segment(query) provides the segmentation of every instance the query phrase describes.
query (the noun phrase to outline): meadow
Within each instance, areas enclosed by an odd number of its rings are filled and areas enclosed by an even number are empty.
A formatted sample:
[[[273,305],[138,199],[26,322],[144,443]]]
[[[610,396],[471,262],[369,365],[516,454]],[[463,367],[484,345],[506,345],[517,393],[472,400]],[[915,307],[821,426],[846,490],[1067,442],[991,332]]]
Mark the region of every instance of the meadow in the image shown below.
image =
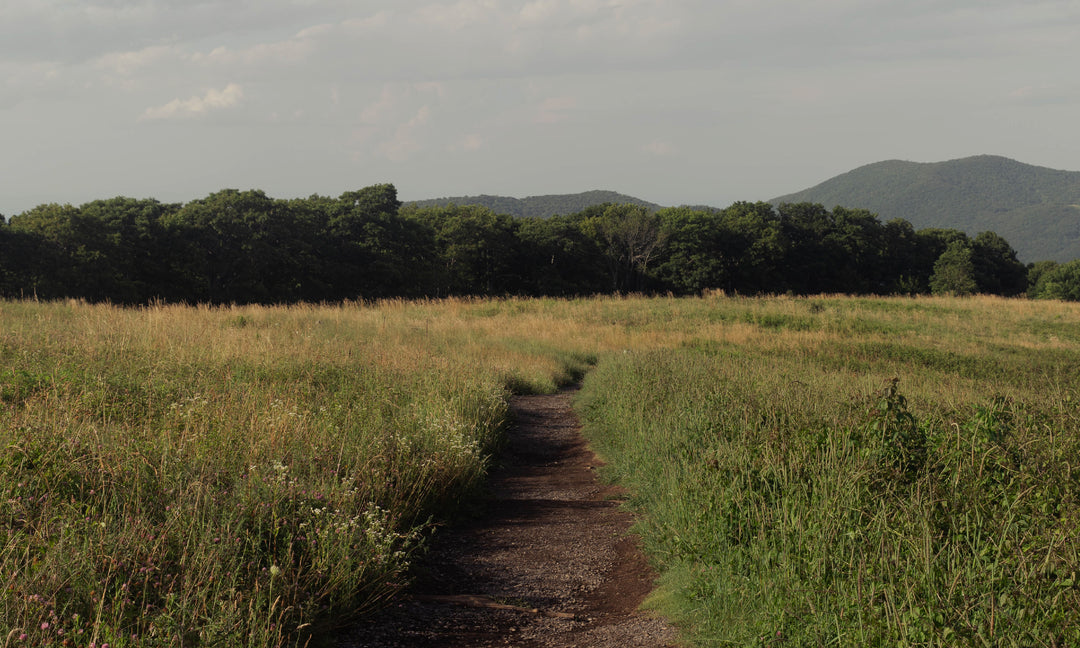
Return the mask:
[[[698,645],[1064,645],[1080,643],[1077,528],[1080,433],[1080,307],[1059,302],[972,298],[640,298],[457,300],[272,307],[107,306],[74,302],[0,302],[0,646],[288,646],[315,643],[399,594],[424,540],[476,494],[506,426],[511,392],[547,392],[585,376],[578,404],[589,438],[609,463],[603,474],[627,487],[646,548],[664,577],[652,604],[675,617]]]
[[[1080,463],[1080,311],[1060,303],[1033,303],[995,299],[886,299],[810,298],[727,302],[710,312],[719,322],[675,349],[639,351],[607,357],[588,378],[579,400],[587,435],[609,463],[607,474],[630,489],[645,547],[664,576],[650,603],[679,621],[697,646],[1080,646]]]

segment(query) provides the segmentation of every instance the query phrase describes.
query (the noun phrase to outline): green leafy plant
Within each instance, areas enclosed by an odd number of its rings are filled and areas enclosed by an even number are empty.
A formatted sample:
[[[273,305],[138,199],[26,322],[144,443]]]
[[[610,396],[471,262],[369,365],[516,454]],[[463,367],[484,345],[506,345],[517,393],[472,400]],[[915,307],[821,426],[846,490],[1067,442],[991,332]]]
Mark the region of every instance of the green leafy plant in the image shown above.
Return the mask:
[[[920,428],[915,418],[908,410],[907,400],[899,391],[899,378],[893,378],[888,386],[877,395],[876,403],[870,412],[870,419],[866,425],[867,432],[880,442],[877,458],[879,466],[882,470],[894,477],[906,480],[911,480],[925,464],[927,453],[925,432]]]

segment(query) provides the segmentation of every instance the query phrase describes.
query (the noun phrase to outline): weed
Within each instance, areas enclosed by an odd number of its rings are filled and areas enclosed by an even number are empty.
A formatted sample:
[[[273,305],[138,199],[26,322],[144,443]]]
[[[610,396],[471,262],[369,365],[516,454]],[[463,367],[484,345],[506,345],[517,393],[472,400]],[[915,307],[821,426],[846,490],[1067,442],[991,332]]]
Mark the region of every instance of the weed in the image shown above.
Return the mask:
[[[907,408],[907,399],[898,392],[899,378],[893,378],[888,386],[878,396],[876,405],[871,411],[870,419],[866,425],[866,432],[874,437],[880,444],[877,460],[880,468],[895,478],[910,481],[922,468],[926,460],[926,435]]]

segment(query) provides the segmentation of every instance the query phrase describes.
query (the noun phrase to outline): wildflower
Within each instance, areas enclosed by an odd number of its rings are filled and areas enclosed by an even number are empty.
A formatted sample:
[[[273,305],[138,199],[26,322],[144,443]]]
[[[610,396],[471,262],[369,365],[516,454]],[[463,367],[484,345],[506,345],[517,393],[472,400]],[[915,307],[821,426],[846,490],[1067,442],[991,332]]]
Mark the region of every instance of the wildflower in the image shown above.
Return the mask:
[[[279,575],[281,571],[279,567],[277,565],[273,565],[270,567],[270,571],[271,577],[275,577]]]

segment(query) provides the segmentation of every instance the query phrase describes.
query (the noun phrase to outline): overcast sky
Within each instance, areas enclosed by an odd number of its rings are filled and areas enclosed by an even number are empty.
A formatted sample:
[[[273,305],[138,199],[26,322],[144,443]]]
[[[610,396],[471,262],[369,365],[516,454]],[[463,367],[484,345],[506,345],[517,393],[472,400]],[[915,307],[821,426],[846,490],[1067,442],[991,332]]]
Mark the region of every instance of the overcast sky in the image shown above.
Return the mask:
[[[120,195],[184,203],[224,188],[262,189],[275,198],[329,195],[390,181],[404,200],[485,193],[520,197],[607,188],[666,205],[762,200],[803,189],[863,164],[889,159],[933,162],[986,153],[1053,168],[1080,171],[1080,0],[393,0],[2,0],[0,15],[0,213],[10,216],[45,202],[80,203]]]

